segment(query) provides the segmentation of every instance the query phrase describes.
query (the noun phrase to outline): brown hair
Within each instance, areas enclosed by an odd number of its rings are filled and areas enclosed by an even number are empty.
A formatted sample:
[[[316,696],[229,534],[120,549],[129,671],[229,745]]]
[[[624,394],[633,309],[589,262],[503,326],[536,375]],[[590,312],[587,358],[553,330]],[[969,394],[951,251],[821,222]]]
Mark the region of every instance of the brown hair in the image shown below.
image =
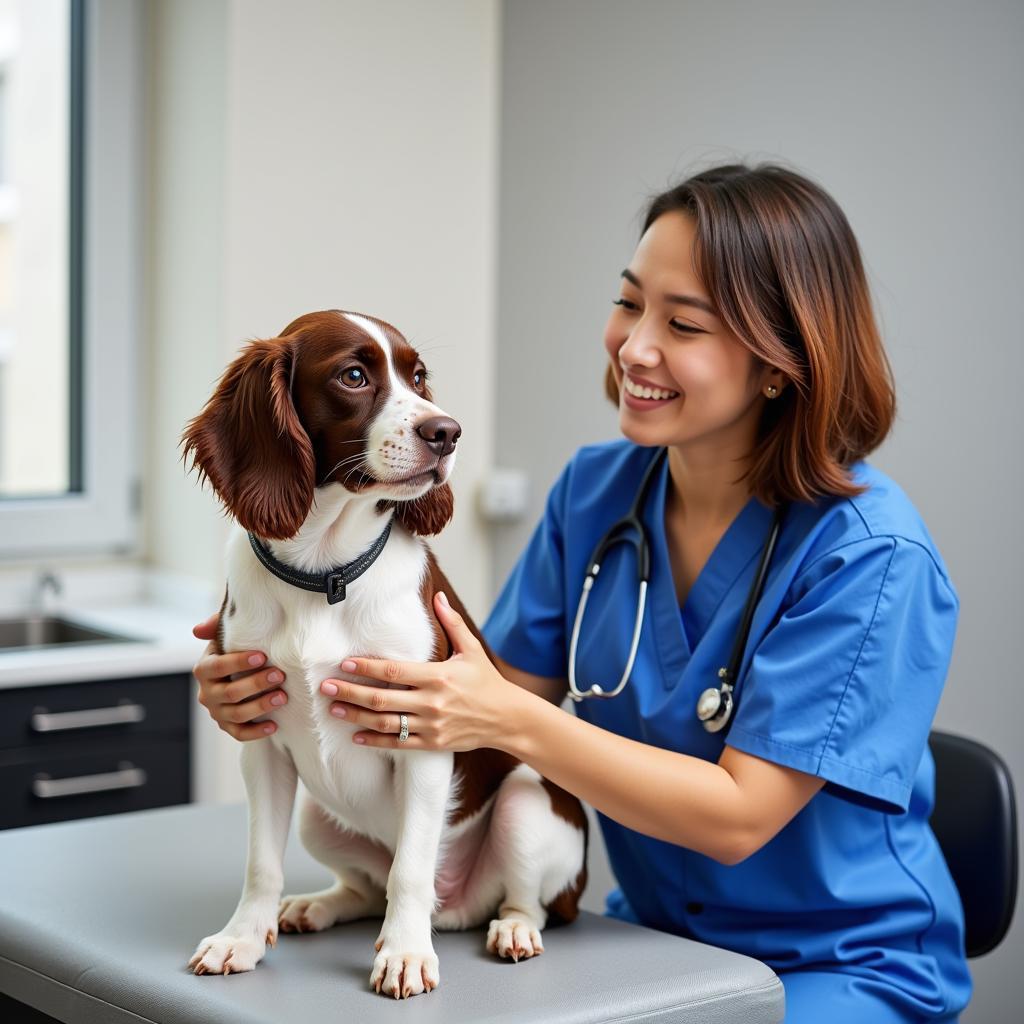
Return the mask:
[[[791,382],[777,398],[766,402],[749,468],[740,479],[749,479],[751,493],[770,506],[783,501],[815,501],[819,495],[855,496],[867,489],[852,482],[847,467],[881,445],[895,419],[896,402],[892,371],[878,331],[858,245],[843,211],[821,187],[793,171],[774,164],[732,164],[711,168],[652,198],[646,210],[641,236],[660,215],[679,210],[696,220],[694,263],[725,326],[763,363],[780,369]],[[617,406],[619,391],[610,365],[604,382],[607,395]]]

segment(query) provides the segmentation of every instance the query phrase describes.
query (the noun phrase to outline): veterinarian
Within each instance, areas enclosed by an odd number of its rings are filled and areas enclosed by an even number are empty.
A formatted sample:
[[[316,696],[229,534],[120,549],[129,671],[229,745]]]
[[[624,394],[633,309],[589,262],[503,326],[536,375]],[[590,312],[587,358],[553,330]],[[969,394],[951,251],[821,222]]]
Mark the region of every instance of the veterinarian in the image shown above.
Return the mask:
[[[439,594],[434,607],[456,653],[444,663],[400,664],[339,656],[339,667],[369,683],[324,680],[322,691],[333,711],[364,728],[353,740],[385,748],[506,750],[596,809],[618,886],[607,898],[607,914],[757,957],[778,972],[786,990],[787,1022],[877,1023],[957,1020],[971,993],[959,898],[928,823],[933,801],[933,761],[926,742],[951,657],[960,603],[945,566],[914,506],[894,482],[864,459],[886,439],[896,414],[892,374],[877,329],[857,244],[842,210],[819,186],[780,166],[711,168],[656,197],[647,210],[641,238],[620,280],[605,333],[608,397],[618,406],[623,440],[580,449],[553,484],[543,516],[482,631],[497,656],[495,668],[465,621]],[[221,727],[242,741],[258,738],[273,725],[252,722],[287,697],[273,666],[264,666],[224,699],[228,674],[251,669],[260,653],[208,654],[195,666],[201,700]],[[638,636],[638,556],[632,544],[616,544],[602,555],[573,645],[580,595],[598,542],[638,500],[651,566]],[[726,669],[751,591],[757,600],[734,678]],[[563,712],[573,646],[572,670],[582,699]],[[412,690],[373,688],[370,680],[398,681]],[[195,628],[197,636],[212,638],[217,617]],[[635,660],[620,693],[615,691],[635,645]],[[765,561],[777,507],[781,524]],[[398,737],[404,713],[409,738]]]

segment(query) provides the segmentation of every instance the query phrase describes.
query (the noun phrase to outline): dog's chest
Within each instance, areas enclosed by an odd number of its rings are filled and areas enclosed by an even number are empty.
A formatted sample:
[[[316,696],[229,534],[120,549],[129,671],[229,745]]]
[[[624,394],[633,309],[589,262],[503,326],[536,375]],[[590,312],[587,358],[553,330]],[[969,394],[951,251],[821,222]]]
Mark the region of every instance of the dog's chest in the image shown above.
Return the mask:
[[[423,560],[384,557],[350,587],[347,599],[333,606],[322,596],[297,589],[243,560],[236,573],[229,573],[228,589],[234,612],[225,618],[224,650],[260,649],[284,674],[288,703],[271,715],[279,727],[270,741],[287,749],[306,788],[319,802],[352,828],[391,844],[396,820],[391,754],[355,745],[351,738],[360,727],[330,715],[331,699],[319,691],[324,678],[349,679],[364,686],[385,685],[341,673],[340,662],[349,656],[392,658],[405,661],[427,661],[433,657],[433,632],[418,588]]]

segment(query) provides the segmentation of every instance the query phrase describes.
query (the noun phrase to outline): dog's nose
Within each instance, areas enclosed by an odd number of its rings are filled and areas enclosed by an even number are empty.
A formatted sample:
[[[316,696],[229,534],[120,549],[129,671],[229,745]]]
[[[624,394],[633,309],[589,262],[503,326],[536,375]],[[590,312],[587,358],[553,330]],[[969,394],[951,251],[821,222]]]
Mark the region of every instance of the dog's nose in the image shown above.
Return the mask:
[[[461,426],[451,418],[443,417],[433,417],[419,424],[416,429],[418,434],[425,442],[430,449],[440,457],[444,457],[453,451],[461,434]]]

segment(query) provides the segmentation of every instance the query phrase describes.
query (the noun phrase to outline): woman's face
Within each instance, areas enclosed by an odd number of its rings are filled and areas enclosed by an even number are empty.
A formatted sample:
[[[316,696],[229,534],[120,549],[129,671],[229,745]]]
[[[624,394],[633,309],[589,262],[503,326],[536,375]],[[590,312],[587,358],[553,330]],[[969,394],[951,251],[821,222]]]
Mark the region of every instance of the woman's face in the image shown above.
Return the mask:
[[[660,216],[643,235],[627,269],[622,274],[620,294],[605,328],[605,344],[619,388],[620,427],[623,433],[637,444],[655,446],[671,445],[695,451],[698,444],[714,452],[747,452],[753,444],[764,398],[762,391],[770,381],[781,388],[781,375],[759,362],[715,314],[710,298],[693,265],[694,220],[687,214],[673,211]]]

